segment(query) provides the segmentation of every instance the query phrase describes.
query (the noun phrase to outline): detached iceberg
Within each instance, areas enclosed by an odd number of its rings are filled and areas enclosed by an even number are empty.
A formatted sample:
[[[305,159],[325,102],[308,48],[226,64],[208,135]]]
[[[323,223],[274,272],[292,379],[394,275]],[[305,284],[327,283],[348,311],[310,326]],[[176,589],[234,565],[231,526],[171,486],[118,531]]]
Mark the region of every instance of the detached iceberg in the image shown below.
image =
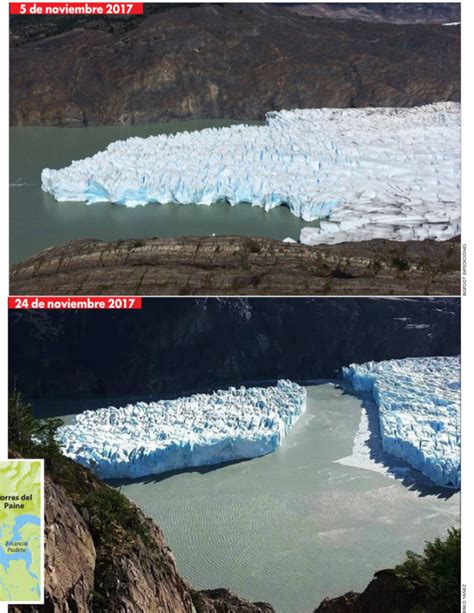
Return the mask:
[[[309,244],[327,243],[372,238],[392,238],[396,240],[447,239],[460,233],[459,183],[460,179],[460,109],[458,103],[439,103],[413,108],[319,109],[268,112],[265,126],[239,126],[116,141],[103,151],[60,170],[43,169],[42,189],[61,201],[108,201],[129,206],[151,203],[167,203],[208,205],[224,199],[233,206],[243,201],[267,210],[285,204],[294,215],[308,221],[325,218],[320,228],[303,228],[300,241]]]
[[[385,451],[406,461],[426,476],[437,485],[456,489],[460,487],[460,357],[430,357],[371,362],[359,365],[355,364],[343,368],[343,378],[350,381],[355,390],[371,392],[379,411],[379,416],[382,444]]]
[[[148,403],[142,402],[120,408],[111,407],[80,413],[71,425],[63,426],[58,430],[58,439],[65,455],[94,470],[104,478],[137,477],[190,467],[196,467],[261,456],[273,451],[281,444],[288,432],[306,408],[306,389],[288,380],[280,380],[276,386],[261,388],[233,388],[208,394],[196,394],[190,397]]]

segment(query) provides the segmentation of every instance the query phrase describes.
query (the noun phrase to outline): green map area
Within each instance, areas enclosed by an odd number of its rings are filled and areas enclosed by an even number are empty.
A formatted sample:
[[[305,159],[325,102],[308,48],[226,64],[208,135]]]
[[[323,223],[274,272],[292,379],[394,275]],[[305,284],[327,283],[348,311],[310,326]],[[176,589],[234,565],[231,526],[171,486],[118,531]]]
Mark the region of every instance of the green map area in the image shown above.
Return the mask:
[[[41,515],[41,505],[43,488],[42,479],[42,463],[38,460],[0,460],[0,601],[20,603],[42,603],[42,555],[43,541]]]

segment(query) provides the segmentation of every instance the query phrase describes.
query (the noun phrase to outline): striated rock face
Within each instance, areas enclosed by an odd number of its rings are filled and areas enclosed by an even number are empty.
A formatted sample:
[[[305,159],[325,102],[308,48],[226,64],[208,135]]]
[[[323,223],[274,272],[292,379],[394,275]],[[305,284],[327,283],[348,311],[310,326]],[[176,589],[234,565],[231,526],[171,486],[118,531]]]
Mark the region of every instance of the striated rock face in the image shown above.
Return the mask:
[[[27,42],[21,31],[32,27],[30,22],[16,23],[16,35],[23,45],[11,49],[11,125],[65,125],[74,126],[155,122],[191,118],[228,118],[261,119],[270,110],[330,107],[412,106],[441,101],[460,101],[459,58],[460,28],[437,25],[400,26],[388,24],[316,19],[294,14],[282,7],[257,3],[241,4],[179,6],[130,22],[129,27],[114,27],[113,19],[86,30],[84,21],[53,36],[44,31],[41,38]]]
[[[426,595],[418,594],[412,589],[408,589],[406,584],[391,569],[378,571],[363,593],[349,592],[340,597],[324,599],[313,613],[380,613],[384,611],[392,611],[407,612],[417,610],[417,607],[423,607],[426,603]]]
[[[456,239],[441,242],[432,240],[400,242],[377,240],[331,245],[307,246],[260,238],[226,237],[191,237],[187,238],[161,238],[106,242],[94,240],[81,240],[50,248],[10,268],[10,293],[14,295],[305,295],[457,295],[460,290],[460,242]]]
[[[96,553],[92,537],[85,522],[66,494],[63,488],[53,482],[50,478],[46,476],[45,484],[45,606],[19,607],[10,607],[12,612],[27,610],[34,612],[46,611],[53,613],[70,613],[89,610],[94,582],[94,572],[96,560]]]
[[[166,544],[161,530],[132,503],[119,495],[85,469],[71,461],[60,457],[55,460],[55,479],[46,476],[45,498],[46,502],[45,522],[46,542],[45,569],[45,604],[41,606],[12,606],[9,613],[259,613],[274,613],[273,606],[262,603],[251,603],[224,589],[200,592],[194,590],[179,576],[173,556]],[[112,500],[112,515],[104,502]],[[115,511],[115,505],[120,505],[120,511]],[[64,481],[64,487],[56,481]]]
[[[173,555],[166,545],[162,532],[152,521],[144,517],[140,510],[136,508],[137,515],[146,535],[146,540],[137,537],[131,546],[110,552],[110,559],[101,559],[101,566],[97,569],[101,576],[96,589],[101,591],[101,597],[95,599],[91,611],[107,611],[111,613],[136,613],[144,611],[151,613],[193,613],[193,606],[189,587],[180,576],[177,571]]]
[[[45,586],[46,600],[52,603],[54,611],[75,611],[87,608],[93,586],[96,555],[94,544],[86,524],[60,486],[56,486],[52,480],[46,477],[45,484],[45,499],[46,503],[45,516],[46,545],[45,550]]]

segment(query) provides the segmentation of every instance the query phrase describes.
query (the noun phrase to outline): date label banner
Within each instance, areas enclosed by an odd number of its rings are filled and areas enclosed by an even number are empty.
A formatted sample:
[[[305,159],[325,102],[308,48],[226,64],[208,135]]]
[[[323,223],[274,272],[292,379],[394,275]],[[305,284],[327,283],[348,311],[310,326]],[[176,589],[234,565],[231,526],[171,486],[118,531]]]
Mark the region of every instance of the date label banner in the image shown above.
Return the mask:
[[[133,296],[47,296],[10,296],[8,299],[8,309],[100,309],[105,310],[142,309],[142,298]]]
[[[131,2],[127,3],[113,2],[11,2],[10,5],[10,15],[44,15],[48,16],[55,15],[77,16],[118,15],[134,15],[143,14],[143,3]]]

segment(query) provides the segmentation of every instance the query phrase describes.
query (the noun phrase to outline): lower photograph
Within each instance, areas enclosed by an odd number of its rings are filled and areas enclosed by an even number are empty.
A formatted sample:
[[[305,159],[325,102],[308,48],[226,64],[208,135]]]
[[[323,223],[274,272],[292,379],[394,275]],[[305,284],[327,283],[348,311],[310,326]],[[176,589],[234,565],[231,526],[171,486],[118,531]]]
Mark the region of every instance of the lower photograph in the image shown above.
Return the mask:
[[[44,459],[45,486],[44,605],[11,605],[10,612],[243,613],[383,613],[458,612],[460,593],[460,299],[451,298],[144,298],[140,310],[9,310],[9,451],[11,459]]]

